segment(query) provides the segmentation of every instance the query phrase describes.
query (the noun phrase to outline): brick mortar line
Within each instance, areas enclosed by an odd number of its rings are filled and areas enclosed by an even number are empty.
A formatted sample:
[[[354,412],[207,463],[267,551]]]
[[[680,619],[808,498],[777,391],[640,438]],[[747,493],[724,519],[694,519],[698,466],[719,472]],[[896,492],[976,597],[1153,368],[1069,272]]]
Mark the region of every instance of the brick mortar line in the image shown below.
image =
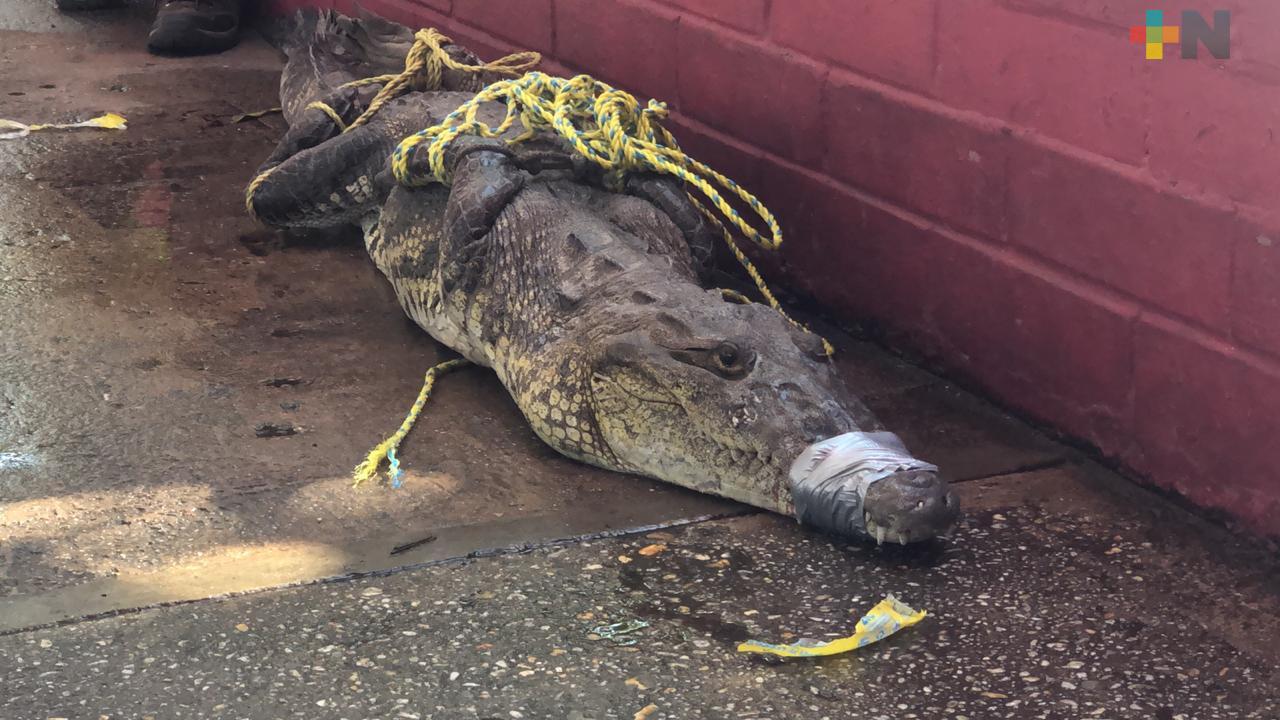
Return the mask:
[[[934,231],[951,241],[979,252],[992,260],[1043,280],[1088,302],[1136,322],[1148,322],[1168,328],[1179,327],[1184,329],[1183,336],[1195,339],[1197,343],[1220,353],[1229,348],[1232,355],[1249,361],[1257,368],[1280,376],[1280,358],[1273,358],[1266,351],[1239,344],[1227,335],[1220,335],[1216,329],[1201,325],[1192,320],[1150,305],[1148,301],[1090,277],[1077,270],[1061,265],[1019,246],[999,244],[963,232],[938,219],[899,205],[866,190],[800,165],[767,151],[749,146],[757,158],[765,159],[808,177],[834,190],[851,194],[858,200],[922,229]],[[743,142],[684,114],[682,121],[734,148]]]
[[[521,44],[474,25],[451,13],[447,18],[448,25],[450,30],[456,27],[475,36],[491,45],[500,47],[506,46],[507,52],[527,50]],[[544,59],[550,59],[554,60],[557,58],[547,58],[544,53]],[[497,58],[489,58],[492,60]]]
[[[845,72],[905,93],[914,93],[923,91],[918,87],[892,85],[889,78],[879,78],[868,75],[864,75],[841,64],[782,43],[775,39],[771,31],[759,36],[749,34],[726,25],[722,25],[698,15],[690,13],[682,13],[683,19],[690,21],[690,26],[732,37],[735,40],[759,50],[760,54],[789,56],[799,60],[798,65],[817,65],[828,71],[838,71]],[[651,3],[656,0],[627,0],[632,3],[641,2]]]
[[[932,6],[932,32],[930,38],[930,51],[931,59],[929,78],[930,86],[936,86],[941,65],[941,57],[942,49],[940,28],[943,21],[941,3],[935,1]]]
[[[1047,7],[1021,6],[1012,4],[1006,0],[995,0],[998,6],[1007,11],[1023,15],[1057,21],[1070,26],[1082,29],[1098,31],[1112,31],[1123,34],[1118,36],[1127,38],[1127,29],[1130,25],[1122,25],[1081,15],[1073,14],[1068,10],[1060,9],[1056,7]],[[1143,18],[1139,17],[1131,25],[1142,24]]]
[[[451,2],[450,6],[451,10],[446,14],[433,9],[414,0],[407,1],[446,16],[450,24],[456,24],[490,41],[497,41],[490,44],[504,44],[510,46],[509,52],[532,50],[520,41],[497,34],[493,31],[478,26],[458,15]],[[554,60],[556,58],[547,56],[554,55],[556,48],[555,41],[556,37],[555,20],[555,0],[548,0],[549,14],[547,19],[550,38],[549,51],[539,51],[543,57]]]
[[[548,21],[550,25],[550,53],[559,56],[558,9],[559,4],[558,0],[548,0],[549,10]]]
[[[749,46],[759,54],[765,56],[782,56],[795,59],[794,64],[818,71],[826,71],[836,67],[831,61],[810,55],[804,52],[779,43],[763,36],[755,36],[724,26],[692,13],[679,13],[681,20],[687,22],[688,26],[715,34],[729,36],[734,40]],[[651,3],[655,0],[626,0],[628,2],[635,3],[642,2]]]
[[[660,0],[614,0],[620,4],[626,4],[638,9],[652,9],[658,12],[677,16],[669,19],[679,20],[689,16],[698,21],[712,24],[744,40],[766,40],[769,36],[770,25],[769,20],[770,7],[766,1],[764,8],[764,22],[762,30],[758,33],[753,33],[720,20],[712,15],[701,13],[695,10]]]
[[[1145,167],[1126,163],[1055,138],[1031,127],[974,111],[958,108],[924,94],[917,88],[903,87],[779,43],[767,37],[754,36],[695,14],[656,4],[656,0],[624,0],[626,4],[639,9],[652,9],[668,16],[675,14],[682,25],[711,31],[726,30],[728,34],[768,56],[792,56],[800,60],[796,64],[824,75],[824,88],[834,82],[843,81],[860,89],[878,94],[887,99],[956,123],[995,135],[1011,132],[1011,136],[1034,146],[1112,173],[1156,192],[1183,200],[1210,209],[1238,214],[1239,207],[1255,207],[1206,188],[1198,192],[1185,192],[1159,180]],[[1177,178],[1179,187],[1201,185],[1195,179]],[[557,52],[551,59],[564,64]],[[755,147],[751,140],[742,139],[744,143]]]
[[[718,20],[708,15],[701,14],[687,8],[667,4],[658,0],[615,0],[619,4],[628,5],[635,9],[650,10],[670,20],[680,20],[687,19],[707,28],[721,30],[739,40],[756,44],[773,44],[768,38],[770,27],[767,23],[761,34],[754,34]]]
[[[748,146],[756,158],[767,160],[804,175],[834,190],[855,196],[858,200],[890,214],[919,228],[937,231],[948,239],[981,252],[988,257],[1009,264],[1020,256],[1028,267],[1018,267],[1018,263],[1011,263],[1020,270],[1036,269],[1063,281],[1057,284],[1068,290],[1077,287],[1084,290],[1083,294],[1109,294],[1113,304],[1107,308],[1126,317],[1136,317],[1144,302],[1111,286],[1088,277],[1066,266],[1060,266],[1027,252],[1020,246],[984,240],[955,229],[942,220],[923,211],[905,207],[863,188],[803,166],[763,149]],[[684,115],[681,120],[700,131],[713,136],[716,140],[736,149],[742,142],[694,118]]]
[[[920,88],[895,85],[883,79],[782,44],[772,39],[772,33],[754,35],[690,11],[660,3],[656,0],[617,0],[622,4],[648,11],[679,24],[726,34],[769,55],[792,56],[800,60],[797,64],[825,75],[824,87],[835,81],[844,81],[863,90],[879,94],[889,100],[983,132],[1000,135],[1009,130],[1012,137],[1026,142],[1033,146],[1111,173],[1143,186],[1159,194],[1185,201],[1203,208],[1230,213],[1249,222],[1259,222],[1256,218],[1269,216],[1265,208],[1242,202],[1203,186],[1193,178],[1176,178],[1177,188],[1158,179],[1145,166],[1129,164],[1045,134],[1037,129],[974,111],[958,108],[924,94]],[[449,21],[495,45],[519,46],[515,42],[458,18],[412,0],[399,0],[429,12],[442,15]],[[552,25],[553,42],[552,51],[545,58],[563,66],[571,67],[560,54],[554,25]],[[1009,11],[1039,17],[1047,16],[1006,7]],[[552,0],[552,21],[555,14],[555,0]],[[1242,215],[1242,207],[1254,211]],[[750,140],[743,140],[744,144],[755,146]],[[1191,192],[1185,190],[1189,185],[1196,189]]]
[[[1075,28],[1109,34],[1113,33],[1122,38],[1126,36],[1129,27],[1143,24],[1141,16],[1128,23],[1117,23],[1076,14],[1053,7],[1020,6],[1011,4],[1008,0],[996,0],[999,6],[1007,11],[1021,15],[1055,21]],[[1232,58],[1236,61],[1223,69],[1234,77],[1243,78],[1262,85],[1273,87],[1280,83],[1280,67],[1253,60]],[[1233,12],[1233,20],[1237,20]]]
[[[1145,167],[1129,164],[1052,137],[1034,128],[983,114],[977,111],[960,109],[932,98],[889,85],[839,66],[833,66],[828,82],[845,82],[861,90],[878,94],[888,100],[972,128],[994,135],[1006,134],[1033,146],[1111,173],[1161,194],[1187,201],[1205,208],[1236,213],[1241,206],[1252,207],[1210,190],[1194,193],[1182,192],[1157,179]],[[1179,179],[1179,185],[1198,184],[1195,180]]]
[[[1223,337],[1182,321],[1177,316],[1171,316],[1154,309],[1143,309],[1137,320],[1148,325],[1194,343],[1217,355],[1239,361],[1257,371],[1280,379],[1280,359],[1250,345],[1241,344],[1229,338]]]

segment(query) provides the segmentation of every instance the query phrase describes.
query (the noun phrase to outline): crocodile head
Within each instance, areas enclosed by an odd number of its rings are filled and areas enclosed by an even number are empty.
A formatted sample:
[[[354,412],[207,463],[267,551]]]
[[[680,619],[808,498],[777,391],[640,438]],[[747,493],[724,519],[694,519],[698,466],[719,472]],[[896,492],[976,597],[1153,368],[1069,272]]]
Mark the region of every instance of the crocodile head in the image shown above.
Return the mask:
[[[946,532],[958,517],[959,504],[933,466],[919,462],[879,468],[872,482],[858,469],[863,458],[855,449],[829,440],[878,427],[871,413],[843,387],[817,337],[792,326],[776,312],[761,305],[726,302],[717,291],[688,286],[666,287],[651,303],[632,310],[627,332],[600,337],[590,384],[595,419],[608,448],[629,470],[764,507],[771,507],[837,533],[907,543],[929,539]],[[825,483],[824,490],[804,508],[798,488],[809,483]]]
[[[667,208],[686,196],[677,184],[673,193],[642,198],[603,190],[564,175],[520,175],[508,153],[479,141],[454,147],[454,183],[445,213],[444,243],[458,242],[441,253],[442,304],[458,329],[475,325],[468,342],[455,339],[451,344],[494,366],[539,437],[563,454],[611,469],[639,474],[787,514],[837,534],[906,543],[930,539],[947,531],[958,515],[958,503],[934,467],[911,458],[900,445],[847,442],[884,435],[872,413],[843,386],[818,337],[795,327],[767,305],[733,302],[699,284],[694,251],[697,215]],[[413,221],[396,202],[387,202],[385,235]],[[467,256],[468,248],[486,248],[483,262]]]

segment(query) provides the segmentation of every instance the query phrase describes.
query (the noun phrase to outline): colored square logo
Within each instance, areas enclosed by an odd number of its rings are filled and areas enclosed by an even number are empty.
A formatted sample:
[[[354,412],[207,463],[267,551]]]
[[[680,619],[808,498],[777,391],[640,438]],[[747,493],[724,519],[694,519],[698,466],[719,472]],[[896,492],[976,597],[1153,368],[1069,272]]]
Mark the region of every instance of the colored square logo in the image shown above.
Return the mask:
[[[1164,25],[1164,14],[1162,10],[1147,10],[1144,15],[1145,23],[1141,25],[1135,25],[1130,28],[1130,42],[1134,44],[1141,44],[1145,46],[1145,57],[1149,60],[1160,60],[1164,58],[1164,44],[1179,44],[1181,34],[1179,26]]]
[[[1161,60],[1165,58],[1165,45],[1178,45],[1180,51],[1174,54],[1186,59],[1197,59],[1201,45],[1216,59],[1230,59],[1231,29],[1231,13],[1227,10],[1213,10],[1211,24],[1203,12],[1191,10],[1181,11],[1181,23],[1177,25],[1166,24],[1164,10],[1148,9],[1143,14],[1143,24],[1131,26],[1129,30],[1129,40],[1131,44],[1143,46],[1145,58],[1149,60]]]

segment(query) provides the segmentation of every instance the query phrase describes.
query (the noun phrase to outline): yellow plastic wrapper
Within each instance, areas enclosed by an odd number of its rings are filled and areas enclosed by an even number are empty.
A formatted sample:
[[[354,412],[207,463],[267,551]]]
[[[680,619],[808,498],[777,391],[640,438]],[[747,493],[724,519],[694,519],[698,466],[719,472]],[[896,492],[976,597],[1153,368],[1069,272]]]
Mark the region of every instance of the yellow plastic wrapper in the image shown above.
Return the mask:
[[[736,650],[741,652],[772,654],[783,657],[813,657],[835,655],[851,651],[881,640],[922,620],[928,613],[923,610],[916,611],[889,595],[875,606],[860,619],[853,635],[827,642],[803,639],[793,644],[781,645],[752,640],[740,644]]]
[[[30,125],[0,118],[0,140],[15,139],[27,136],[32,132],[55,129],[97,128],[120,130],[126,129],[126,118],[116,113],[108,113],[91,119],[75,123],[57,124],[34,124]]]

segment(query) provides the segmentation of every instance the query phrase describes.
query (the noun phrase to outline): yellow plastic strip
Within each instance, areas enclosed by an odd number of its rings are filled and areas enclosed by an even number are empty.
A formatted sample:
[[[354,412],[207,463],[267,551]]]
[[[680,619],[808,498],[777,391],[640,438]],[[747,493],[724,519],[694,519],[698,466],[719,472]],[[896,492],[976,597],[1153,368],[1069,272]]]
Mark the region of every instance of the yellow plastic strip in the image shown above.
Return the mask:
[[[927,612],[923,610],[917,611],[890,596],[879,603],[860,619],[853,635],[827,642],[821,642],[802,640],[793,644],[782,645],[753,640],[742,643],[737,648],[738,652],[770,654],[783,657],[816,657],[840,654],[861,648],[884,639],[904,628],[914,625],[927,616]]]

